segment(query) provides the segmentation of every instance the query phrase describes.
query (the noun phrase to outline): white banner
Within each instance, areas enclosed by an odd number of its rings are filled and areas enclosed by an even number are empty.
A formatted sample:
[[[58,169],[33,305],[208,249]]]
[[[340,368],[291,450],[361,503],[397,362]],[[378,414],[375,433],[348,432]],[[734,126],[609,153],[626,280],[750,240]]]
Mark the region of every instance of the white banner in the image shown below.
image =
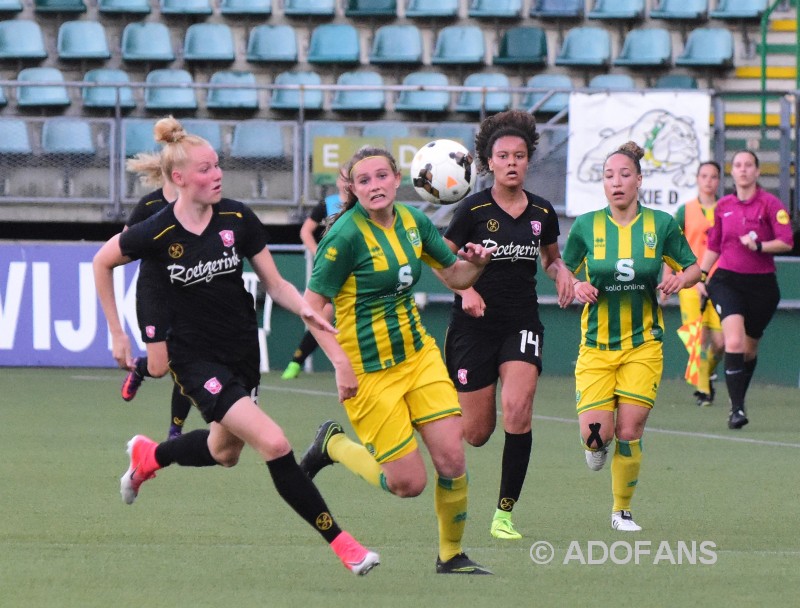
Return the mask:
[[[627,141],[634,141],[646,151],[641,163],[643,180],[639,198],[644,205],[674,214],[679,206],[697,196],[696,175],[700,162],[710,160],[710,95],[702,91],[673,92],[647,92],[642,93],[571,93],[569,103],[569,137],[567,166],[566,213],[572,217],[607,206],[603,186],[603,164],[608,154]]]

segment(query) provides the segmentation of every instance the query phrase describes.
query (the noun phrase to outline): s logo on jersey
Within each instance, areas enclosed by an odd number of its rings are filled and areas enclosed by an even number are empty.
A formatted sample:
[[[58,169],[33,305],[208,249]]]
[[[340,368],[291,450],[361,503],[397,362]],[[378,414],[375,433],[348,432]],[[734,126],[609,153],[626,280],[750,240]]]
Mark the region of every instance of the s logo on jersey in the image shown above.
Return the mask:
[[[627,259],[622,259],[618,260],[615,266],[617,272],[615,273],[614,277],[616,281],[630,282],[636,277],[633,268],[634,261],[629,258]]]
[[[235,238],[233,230],[224,230],[219,232],[219,234],[225,247],[229,247],[233,246],[235,242]]]
[[[184,253],[184,249],[181,243],[174,243],[169,246],[168,251],[169,256],[174,259],[177,259],[182,257]]]

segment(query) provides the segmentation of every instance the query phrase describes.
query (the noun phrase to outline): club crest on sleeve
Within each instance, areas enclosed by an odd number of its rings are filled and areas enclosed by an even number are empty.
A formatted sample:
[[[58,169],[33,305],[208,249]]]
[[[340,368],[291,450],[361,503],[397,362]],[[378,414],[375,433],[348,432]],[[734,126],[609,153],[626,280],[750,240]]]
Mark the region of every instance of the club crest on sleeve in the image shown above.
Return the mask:
[[[466,385],[468,381],[467,377],[468,371],[467,369],[462,368],[458,370],[457,375],[458,380],[461,385]]]
[[[148,338],[154,338],[156,331],[154,326],[150,325],[149,325],[145,327],[145,332]]]
[[[205,382],[204,387],[208,392],[215,395],[219,393],[222,389],[222,385],[216,377],[213,377]]]
[[[219,234],[225,247],[232,247],[235,243],[235,238],[233,230],[221,230]]]

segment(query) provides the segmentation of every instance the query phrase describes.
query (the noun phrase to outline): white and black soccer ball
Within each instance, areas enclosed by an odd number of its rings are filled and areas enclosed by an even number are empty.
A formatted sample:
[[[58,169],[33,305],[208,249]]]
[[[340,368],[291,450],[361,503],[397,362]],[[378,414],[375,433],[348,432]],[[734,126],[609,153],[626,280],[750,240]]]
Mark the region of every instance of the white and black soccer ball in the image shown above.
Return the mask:
[[[446,205],[457,203],[470,193],[476,181],[476,170],[471,153],[461,144],[452,140],[440,139],[428,143],[419,149],[413,158],[410,167],[410,175],[414,188],[421,198],[432,203]]]

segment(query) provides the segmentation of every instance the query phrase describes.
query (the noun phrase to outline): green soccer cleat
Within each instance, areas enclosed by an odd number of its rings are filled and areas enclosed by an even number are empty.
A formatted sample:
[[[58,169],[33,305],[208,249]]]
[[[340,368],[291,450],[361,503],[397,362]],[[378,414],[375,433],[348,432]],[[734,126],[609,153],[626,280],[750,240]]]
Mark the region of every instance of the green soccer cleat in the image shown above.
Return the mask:
[[[298,363],[293,361],[288,364],[282,375],[280,379],[288,380],[297,378],[301,371],[301,365]]]
[[[301,458],[299,465],[302,471],[312,480],[320,470],[335,463],[327,453],[327,446],[330,439],[333,435],[345,433],[342,427],[339,423],[329,419],[320,426],[314,439],[309,447]]]
[[[436,568],[436,572],[442,574],[458,574],[481,575],[492,575],[493,573],[470,559],[463,552],[446,561],[444,561],[437,557]]]
[[[492,536],[497,539],[506,540],[517,540],[522,539],[522,534],[516,530],[511,519],[511,513],[499,510],[498,510],[492,521],[490,531]]]

